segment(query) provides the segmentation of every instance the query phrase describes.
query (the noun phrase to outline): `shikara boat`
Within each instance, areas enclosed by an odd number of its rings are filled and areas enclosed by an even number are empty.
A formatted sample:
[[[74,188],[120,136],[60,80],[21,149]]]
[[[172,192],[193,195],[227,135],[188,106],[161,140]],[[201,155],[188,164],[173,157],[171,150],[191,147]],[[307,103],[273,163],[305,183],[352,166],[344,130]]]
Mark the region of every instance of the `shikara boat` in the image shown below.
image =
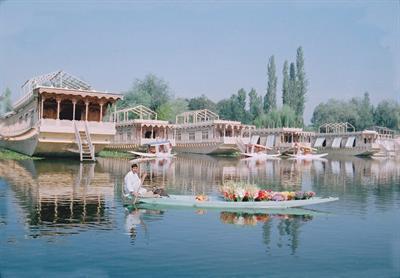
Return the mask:
[[[262,201],[254,202],[256,201],[242,202],[233,202],[227,201],[220,197],[216,196],[211,196],[206,200],[202,201],[196,200],[196,196],[188,195],[170,195],[169,197],[149,198],[141,198],[137,202],[155,207],[183,207],[206,208],[223,209],[240,210],[278,209],[283,209],[313,205],[335,201],[339,200],[339,198],[331,197],[326,198],[316,197],[304,200],[276,201]]]
[[[147,145],[147,152],[143,152],[129,151],[130,153],[134,154],[143,158],[171,158],[175,156],[175,154],[171,153],[172,147],[171,143],[168,141],[164,141],[160,142],[154,142]]]

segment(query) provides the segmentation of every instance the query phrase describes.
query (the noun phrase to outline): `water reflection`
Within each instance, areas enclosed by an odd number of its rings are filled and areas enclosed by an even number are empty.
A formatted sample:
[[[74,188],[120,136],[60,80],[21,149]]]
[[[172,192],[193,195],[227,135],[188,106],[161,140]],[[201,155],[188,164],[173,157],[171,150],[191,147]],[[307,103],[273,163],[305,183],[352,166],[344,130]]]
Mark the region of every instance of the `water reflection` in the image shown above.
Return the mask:
[[[138,230],[141,227],[144,233],[146,240],[149,240],[149,230],[146,223],[153,221],[161,220],[164,213],[164,211],[159,210],[155,210],[143,209],[133,206],[125,206],[125,232],[129,235],[131,239],[131,243],[134,244],[137,236]]]
[[[89,229],[112,229],[114,225],[107,209],[114,201],[114,187],[109,175],[95,164],[81,164],[68,161],[42,161],[38,162],[30,161],[19,162],[15,161],[0,161],[0,176],[7,181],[14,194],[12,202],[19,207],[15,209],[20,212],[24,223],[29,229],[29,236],[33,237],[72,234]]]
[[[149,173],[144,183],[150,187],[165,187],[169,194],[217,194],[221,184],[228,180],[242,181],[275,190],[312,190],[323,196],[338,196],[348,204],[355,206],[360,214],[366,215],[371,204],[378,210],[383,211],[393,208],[400,201],[400,161],[387,159],[382,160],[364,159],[353,157],[311,161],[287,160],[277,160],[255,161],[197,155],[180,155],[176,158],[168,160],[163,159],[147,161],[140,164],[140,171]],[[31,237],[38,237],[47,235],[74,234],[91,229],[102,230],[111,230],[117,228],[116,210],[122,211],[121,189],[124,175],[130,170],[130,161],[125,159],[99,158],[97,163],[83,164],[68,160],[18,161],[0,161],[0,177],[8,182],[0,185],[0,200],[8,193],[8,187],[13,192],[9,197],[16,208],[7,207],[4,202],[0,202],[0,225],[7,225],[8,214],[15,213],[21,218]],[[276,215],[257,215],[221,213],[220,219],[225,223],[238,224],[263,224],[265,243],[269,242],[271,220],[281,222],[278,226],[279,235],[291,237],[291,245],[296,250],[296,231],[308,218],[304,216],[282,216]],[[138,227],[144,226],[136,221],[144,218],[155,219],[149,210],[130,211],[126,218],[126,227],[131,226],[130,232],[132,239],[136,237]],[[162,219],[162,213],[158,213],[158,220]]]

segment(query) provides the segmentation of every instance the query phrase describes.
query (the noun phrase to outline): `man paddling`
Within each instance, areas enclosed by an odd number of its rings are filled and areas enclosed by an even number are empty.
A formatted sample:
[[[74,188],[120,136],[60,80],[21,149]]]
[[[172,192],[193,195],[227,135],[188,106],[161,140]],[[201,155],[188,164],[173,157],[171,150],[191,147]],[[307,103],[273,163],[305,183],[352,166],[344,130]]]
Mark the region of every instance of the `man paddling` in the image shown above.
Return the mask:
[[[153,194],[153,192],[149,191],[142,187],[143,181],[147,175],[145,172],[139,179],[138,170],[138,165],[136,164],[132,164],[131,167],[131,171],[129,171],[126,175],[124,179],[124,196],[130,199],[140,197],[159,197],[159,195],[157,194]]]

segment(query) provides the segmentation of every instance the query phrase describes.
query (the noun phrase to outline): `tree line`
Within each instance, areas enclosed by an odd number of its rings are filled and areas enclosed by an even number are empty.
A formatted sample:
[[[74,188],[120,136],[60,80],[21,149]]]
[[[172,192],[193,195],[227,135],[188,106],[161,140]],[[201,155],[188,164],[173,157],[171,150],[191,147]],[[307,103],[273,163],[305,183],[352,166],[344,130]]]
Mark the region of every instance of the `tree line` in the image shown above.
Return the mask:
[[[131,89],[126,92],[124,100],[119,103],[120,108],[141,104],[146,106],[157,112],[159,119],[174,121],[177,114],[189,110],[208,109],[219,114],[222,119],[236,120],[246,124],[253,124],[259,127],[288,127],[303,126],[303,116],[308,83],[305,72],[304,65],[304,56],[302,46],[297,49],[296,61],[289,64],[288,61],[284,61],[282,73],[283,74],[282,91],[282,108],[277,107],[277,79],[275,59],[274,54],[269,58],[267,66],[267,86],[265,95],[259,95],[253,87],[247,92],[243,87],[234,93],[228,98],[215,102],[203,95],[193,98],[174,98],[172,93],[167,83],[163,80],[152,74],[147,75],[143,80],[136,80]]]
[[[396,130],[400,130],[400,106],[398,102],[394,101],[384,100],[378,103],[376,107],[370,102],[369,93],[367,91],[362,98],[353,98],[347,101],[331,99],[325,103],[321,103],[315,107],[311,121],[312,125],[316,130],[321,125],[328,122],[348,122],[354,126],[356,130],[360,131],[375,126],[381,126]]]

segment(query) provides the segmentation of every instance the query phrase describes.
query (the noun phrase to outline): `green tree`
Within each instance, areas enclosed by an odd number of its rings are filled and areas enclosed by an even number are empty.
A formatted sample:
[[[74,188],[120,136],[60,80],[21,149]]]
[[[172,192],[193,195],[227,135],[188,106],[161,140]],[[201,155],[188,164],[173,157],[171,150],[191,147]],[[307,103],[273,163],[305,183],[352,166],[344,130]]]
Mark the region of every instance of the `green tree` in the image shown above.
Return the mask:
[[[149,74],[142,80],[137,79],[134,83],[133,87],[128,91],[124,94],[124,100],[119,103],[119,108],[123,108],[132,106],[137,105],[144,105],[148,107],[154,111],[157,111],[162,104],[166,103],[172,99],[172,94],[168,85],[164,80],[152,74]]]
[[[285,103],[291,107],[291,108],[295,110],[296,108],[296,93],[297,95],[296,86],[296,74],[295,65],[293,62],[290,65],[289,78],[288,92],[287,103]]]
[[[276,69],[274,55],[273,55],[269,58],[268,67],[268,79],[267,92],[264,98],[264,112],[268,113],[270,111],[276,108],[276,94],[277,82]]]
[[[243,122],[245,122],[247,121],[246,102],[246,98],[247,94],[245,90],[242,87],[238,92],[234,101],[234,109],[232,112],[232,113],[237,115],[235,119]]]
[[[358,113],[359,119],[358,117],[358,121],[356,124],[358,130],[363,130],[368,128],[374,125],[373,111],[374,109],[371,103],[370,102],[369,93],[365,91],[363,99],[353,98],[352,101],[351,101]]]
[[[298,126],[297,117],[295,111],[290,107],[286,105],[285,105],[280,109],[274,109],[269,112],[268,113],[259,115],[254,121],[254,124],[258,127],[271,128],[290,127],[294,127]]]
[[[10,111],[12,111],[13,107],[12,108],[11,94],[12,94],[10,89],[8,88],[6,88],[2,95],[0,97],[0,115],[1,115]]]
[[[261,114],[263,110],[262,105],[262,97],[258,95],[255,89],[253,87],[248,94],[249,98],[249,110],[250,120],[253,121]]]
[[[207,109],[214,112],[217,112],[217,108],[215,103],[203,94],[199,97],[192,98],[188,100],[188,109],[190,110],[194,110]]]
[[[222,100],[217,103],[218,113],[221,119],[232,119],[233,115],[232,114],[232,96],[231,98]]]
[[[158,119],[163,120],[165,120],[171,122],[175,122],[176,116],[177,115],[183,112],[188,110],[188,101],[184,99],[180,98],[179,98],[172,100],[167,101],[169,102],[164,103],[158,107],[157,111],[156,111],[158,115]]]
[[[301,122],[303,121],[303,117],[305,105],[305,101],[307,90],[308,85],[308,81],[306,77],[304,66],[304,56],[302,47],[301,46],[297,48],[296,63],[296,106],[295,110],[298,117]]]
[[[288,62],[286,59],[283,66],[282,74],[283,74],[282,93],[282,101],[283,105],[290,105],[289,96],[289,77],[288,66]]]
[[[382,126],[386,127],[391,129],[400,130],[400,106],[398,102],[394,101],[391,101],[385,100],[378,103],[378,104],[374,112],[374,119],[375,125]]]

